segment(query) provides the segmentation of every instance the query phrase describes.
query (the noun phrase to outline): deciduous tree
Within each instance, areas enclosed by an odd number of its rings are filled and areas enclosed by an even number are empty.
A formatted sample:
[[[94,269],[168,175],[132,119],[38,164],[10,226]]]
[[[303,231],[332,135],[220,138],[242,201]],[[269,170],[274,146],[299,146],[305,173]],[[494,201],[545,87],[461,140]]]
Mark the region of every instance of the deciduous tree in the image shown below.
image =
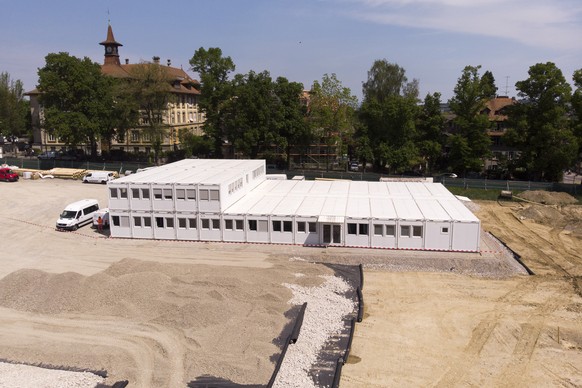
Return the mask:
[[[23,83],[19,80],[12,80],[10,76],[6,71],[0,74],[0,135],[4,136],[12,140],[26,135],[30,135],[30,119],[29,104],[24,98],[24,92]]]

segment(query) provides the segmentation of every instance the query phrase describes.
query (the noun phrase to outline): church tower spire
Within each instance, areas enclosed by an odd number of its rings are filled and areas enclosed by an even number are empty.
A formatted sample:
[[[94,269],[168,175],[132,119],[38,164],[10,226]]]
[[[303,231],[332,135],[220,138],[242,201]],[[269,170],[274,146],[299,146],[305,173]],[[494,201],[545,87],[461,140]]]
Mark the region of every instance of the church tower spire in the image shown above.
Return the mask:
[[[100,43],[99,44],[104,46],[105,50],[104,61],[104,65],[120,65],[120,63],[118,51],[118,47],[123,46],[123,45],[115,40],[112,30],[111,23],[108,26],[107,36],[106,40]]]

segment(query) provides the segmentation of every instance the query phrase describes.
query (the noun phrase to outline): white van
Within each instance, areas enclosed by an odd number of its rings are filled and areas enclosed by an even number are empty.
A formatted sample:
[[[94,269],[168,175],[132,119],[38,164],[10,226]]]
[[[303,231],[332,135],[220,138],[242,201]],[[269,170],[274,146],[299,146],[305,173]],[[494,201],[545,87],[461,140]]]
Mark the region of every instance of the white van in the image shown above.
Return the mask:
[[[57,230],[76,230],[83,225],[91,223],[95,212],[99,210],[99,204],[97,200],[93,199],[84,199],[67,205],[61,214],[56,224]]]
[[[115,179],[114,173],[113,172],[103,171],[94,171],[87,173],[83,178],[83,183],[100,183],[104,184],[111,180]]]

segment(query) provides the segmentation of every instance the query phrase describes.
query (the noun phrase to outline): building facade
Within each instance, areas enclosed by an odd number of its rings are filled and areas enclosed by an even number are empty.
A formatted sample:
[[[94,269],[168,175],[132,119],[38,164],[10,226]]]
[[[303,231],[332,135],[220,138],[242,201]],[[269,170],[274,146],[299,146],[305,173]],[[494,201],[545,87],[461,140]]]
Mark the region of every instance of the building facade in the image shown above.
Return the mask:
[[[170,82],[172,98],[163,117],[163,123],[167,129],[161,145],[163,151],[170,151],[179,148],[181,134],[188,132],[198,135],[203,135],[202,128],[204,121],[204,115],[199,108],[200,88],[199,82],[191,77],[181,68],[171,67],[171,61],[167,60],[166,65],[162,66]],[[98,151],[119,151],[150,154],[152,150],[152,142],[144,128],[148,125],[146,117],[141,117],[138,126],[123,133],[117,133],[110,146],[100,142]],[[67,145],[43,126],[43,109],[39,98],[41,93],[36,89],[27,93],[30,99],[33,131],[33,146],[46,151],[55,151],[67,149]],[[119,49],[123,45],[115,40],[111,25],[108,25],[107,39],[100,43],[104,48],[104,60],[101,68],[104,75],[127,80],[132,77],[133,69],[144,64],[140,63],[131,64],[128,58],[121,63]],[[153,64],[160,65],[160,57],[153,57]]]
[[[392,182],[273,180],[267,178],[265,160],[216,160],[186,159],[108,182],[111,237],[200,241],[211,241],[308,245],[478,252],[480,242],[480,220],[440,183],[414,182]]]

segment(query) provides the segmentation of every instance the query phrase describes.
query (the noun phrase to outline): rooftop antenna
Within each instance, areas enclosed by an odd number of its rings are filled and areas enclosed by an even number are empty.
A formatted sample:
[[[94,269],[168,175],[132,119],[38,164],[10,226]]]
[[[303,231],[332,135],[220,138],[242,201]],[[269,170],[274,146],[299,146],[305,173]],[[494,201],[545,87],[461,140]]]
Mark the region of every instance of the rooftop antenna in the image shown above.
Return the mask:
[[[508,81],[510,77],[508,76],[504,77],[506,78],[505,93],[505,96],[508,96]]]

